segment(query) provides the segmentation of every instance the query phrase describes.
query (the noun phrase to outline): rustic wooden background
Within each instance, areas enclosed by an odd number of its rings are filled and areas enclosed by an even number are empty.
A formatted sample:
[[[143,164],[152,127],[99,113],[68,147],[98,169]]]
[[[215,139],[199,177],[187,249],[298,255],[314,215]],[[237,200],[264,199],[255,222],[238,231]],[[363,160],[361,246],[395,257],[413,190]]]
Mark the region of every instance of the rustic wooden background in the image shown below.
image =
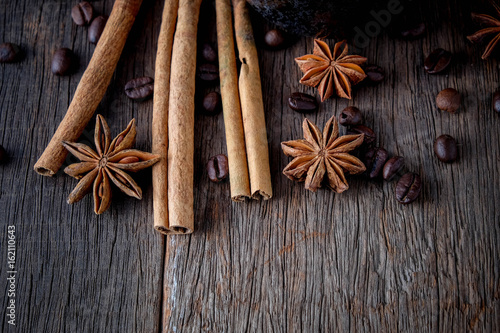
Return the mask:
[[[0,166],[0,315],[1,331],[38,332],[229,332],[250,331],[275,332],[352,331],[500,331],[500,117],[491,110],[491,95],[500,85],[499,61],[481,61],[482,48],[471,46],[464,36],[474,31],[469,15],[472,5],[459,0],[427,4],[423,9],[428,28],[426,37],[413,41],[391,39],[385,31],[373,39],[360,53],[385,69],[388,77],[380,86],[358,90],[352,101],[331,98],[310,119],[322,127],[328,118],[350,104],[363,109],[367,124],[375,129],[379,144],[393,154],[405,155],[409,170],[420,173],[424,184],[419,201],[404,207],[395,200],[394,184],[351,178],[351,189],[340,196],[323,189],[313,194],[286,179],[280,172],[290,160],[281,153],[280,142],[301,137],[303,116],[288,109],[287,98],[292,91],[316,92],[298,83],[301,74],[292,59],[313,50],[313,38],[301,38],[293,46],[281,51],[260,50],[262,81],[275,196],[268,202],[231,203],[228,183],[213,184],[208,180],[203,164],[212,155],[225,152],[223,115],[196,117],[195,198],[196,232],[189,236],[164,237],[153,231],[151,177],[149,169],[137,177],[145,193],[141,202],[116,192],[110,210],[101,216],[94,216],[91,196],[70,207],[65,199],[77,182],[62,173],[51,179],[35,174],[32,168],[63,116],[95,47],[87,41],[87,29],[74,25],[69,14],[74,1],[2,0],[0,4],[0,42],[18,42],[26,52],[24,61],[14,64],[0,64],[0,142],[10,154],[10,161]],[[138,124],[137,148],[151,150],[152,100],[140,103],[129,100],[122,91],[126,81],[137,76],[154,76],[155,55],[163,1],[145,0],[107,93],[97,111],[106,117],[115,136],[134,116]],[[7,225],[15,225],[17,240],[16,328],[6,324]],[[51,54],[59,47],[71,47],[80,58],[80,71],[69,77],[57,77],[50,73]],[[426,55],[437,46],[454,52],[454,61],[447,75],[429,76],[421,66]],[[432,153],[433,138],[446,133],[460,141],[459,160],[453,164],[441,164]],[[434,101],[436,94],[445,87],[456,87],[464,96],[460,112],[453,115],[437,111]],[[91,2],[98,13],[110,14],[113,0]],[[80,140],[91,141],[92,124]],[[213,7],[208,3],[201,14],[207,17]],[[206,30],[203,38],[213,38],[213,30]]]

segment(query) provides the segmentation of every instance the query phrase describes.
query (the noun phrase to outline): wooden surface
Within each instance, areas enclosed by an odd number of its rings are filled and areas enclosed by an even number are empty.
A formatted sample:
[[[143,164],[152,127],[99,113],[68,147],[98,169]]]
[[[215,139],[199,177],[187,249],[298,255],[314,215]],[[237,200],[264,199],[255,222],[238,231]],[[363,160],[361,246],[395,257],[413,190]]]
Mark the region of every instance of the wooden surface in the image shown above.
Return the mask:
[[[0,167],[0,282],[0,330],[7,332],[215,332],[416,331],[500,331],[500,117],[491,110],[491,94],[500,84],[498,60],[481,61],[482,48],[470,46],[465,36],[475,30],[469,19],[470,6],[456,0],[426,6],[428,31],[425,37],[412,42],[390,39],[385,32],[374,38],[360,53],[386,70],[387,78],[379,87],[359,89],[352,101],[331,98],[310,119],[322,127],[329,117],[351,104],[365,112],[366,124],[376,130],[379,145],[406,158],[409,170],[420,173],[424,184],[419,201],[404,207],[395,200],[394,184],[350,178],[350,190],[339,196],[325,189],[313,194],[286,179],[280,172],[290,160],[282,154],[279,142],[302,137],[301,124],[303,116],[288,109],[287,98],[292,91],[316,92],[298,83],[301,74],[292,59],[312,51],[313,38],[303,38],[286,50],[273,52],[260,49],[262,81],[270,152],[274,197],[268,202],[231,203],[228,183],[216,184],[209,182],[204,165],[209,156],[226,152],[222,115],[196,117],[195,196],[195,234],[163,238],[153,230],[151,176],[149,169],[135,177],[145,192],[141,202],[116,192],[110,210],[101,216],[94,216],[91,196],[70,207],[65,200],[77,181],[61,173],[53,178],[40,177],[32,168],[64,114],[94,48],[87,40],[87,29],[73,25],[70,16],[72,1],[0,1],[0,42],[19,43],[26,51],[26,58],[18,64],[0,64],[0,142],[10,154],[10,161]],[[97,111],[105,116],[115,136],[135,116],[138,127],[137,148],[150,151],[152,100],[140,103],[130,101],[123,92],[125,81],[138,76],[154,76],[155,51],[163,2],[145,1],[126,45],[111,85]],[[7,324],[7,225],[16,227],[16,328]],[[71,47],[80,58],[80,71],[69,77],[57,77],[50,73],[51,54],[59,47]],[[453,51],[455,58],[448,75],[428,76],[422,69],[423,58],[437,46]],[[445,133],[454,136],[460,144],[458,162],[444,165],[433,156],[433,138]],[[451,86],[463,93],[463,103],[459,113],[453,115],[437,111],[434,100],[437,92]],[[109,15],[113,0],[92,2],[97,12]],[[80,141],[92,141],[92,123]]]

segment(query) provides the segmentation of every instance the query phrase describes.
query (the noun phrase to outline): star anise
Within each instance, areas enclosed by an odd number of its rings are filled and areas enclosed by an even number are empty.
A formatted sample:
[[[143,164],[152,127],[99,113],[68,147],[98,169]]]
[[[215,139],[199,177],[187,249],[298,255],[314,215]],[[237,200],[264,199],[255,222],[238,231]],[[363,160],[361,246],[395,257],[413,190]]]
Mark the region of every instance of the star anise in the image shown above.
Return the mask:
[[[361,82],[366,76],[360,65],[364,64],[367,60],[366,58],[358,55],[348,55],[348,47],[345,41],[336,43],[332,54],[327,44],[320,40],[315,39],[313,54],[309,54],[295,59],[301,70],[305,75],[301,78],[300,83],[313,87],[317,86],[322,102],[330,97],[333,93],[334,86],[337,95],[341,97],[351,99],[351,86]]]
[[[314,192],[320,187],[326,173],[328,180],[328,186],[335,192],[340,193],[348,189],[348,185],[343,171],[353,174],[361,173],[366,170],[365,165],[357,158],[347,153],[361,145],[364,139],[364,134],[339,136],[338,124],[334,116],[327,121],[322,134],[317,126],[313,124],[306,118],[303,123],[303,130],[305,139],[283,142],[281,144],[283,151],[286,155],[294,158],[285,168],[283,172],[289,179],[301,182],[305,180],[305,188]]]
[[[94,210],[96,214],[100,214],[107,210],[111,203],[111,187],[110,180],[123,192],[138,199],[142,199],[142,191],[135,181],[125,171],[135,172],[151,166],[159,160],[160,156],[130,148],[134,145],[136,134],[135,119],[131,120],[126,129],[111,141],[110,130],[102,115],[97,115],[94,139],[96,147],[96,152],[86,145],[79,143],[63,142],[64,147],[82,162],[73,164],[65,168],[64,172],[80,181],[68,197],[68,203],[72,204],[82,199],[90,190],[93,184]]]
[[[493,7],[494,6],[496,13],[499,18],[496,18],[489,15],[483,14],[472,13],[471,15],[473,20],[477,23],[486,28],[484,28],[471,35],[466,37],[472,42],[475,43],[481,43],[486,39],[492,37],[487,46],[482,56],[482,59],[487,59],[491,54],[500,41],[500,6],[492,2]]]

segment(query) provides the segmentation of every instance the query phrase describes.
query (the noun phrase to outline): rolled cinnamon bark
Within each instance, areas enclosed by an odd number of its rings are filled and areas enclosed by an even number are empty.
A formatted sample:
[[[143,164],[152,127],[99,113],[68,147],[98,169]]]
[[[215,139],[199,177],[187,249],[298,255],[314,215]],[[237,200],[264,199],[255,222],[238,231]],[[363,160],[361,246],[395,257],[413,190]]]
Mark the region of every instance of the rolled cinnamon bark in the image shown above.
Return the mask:
[[[185,234],[193,232],[194,226],[193,198],[194,164],[194,106],[196,63],[196,47],[197,29],[201,0],[179,0],[178,18],[172,52],[168,121],[168,135],[169,139],[168,154],[168,204],[169,224],[168,233],[174,233]]]
[[[167,0],[164,5],[161,26],[159,35],[155,69],[155,91],[153,99],[153,115],[152,134],[153,140],[152,149],[153,153],[161,156],[161,159],[153,166],[152,173],[153,197],[154,221],[154,228],[161,233],[168,234],[169,232],[167,183],[168,179],[167,175],[168,171],[167,165],[168,143],[168,114],[170,83],[171,62],[173,41],[179,2],[178,0]]]
[[[63,163],[67,155],[67,150],[62,146],[62,141],[73,142],[77,140],[92,117],[98,105],[103,98],[119,59],[129,33],[143,0],[116,0],[111,13],[88,66],[83,75],[78,85],[68,110],[44,152],[34,166],[36,172],[45,176],[51,176],[55,174]]]
[[[234,13],[234,20],[236,40],[241,66],[239,80],[239,89],[245,136],[246,148],[250,180],[251,192],[253,198],[257,199],[261,197],[266,200],[272,197],[272,190],[270,172],[267,137],[260,76],[257,52],[247,5],[246,0],[232,0]]]
[[[245,144],[245,140],[238,88],[238,83],[232,21],[232,16],[230,0],[216,0],[217,32],[219,64],[221,95],[222,99],[229,169],[229,174],[232,200],[238,202],[243,201],[250,196],[250,190],[247,159]]]

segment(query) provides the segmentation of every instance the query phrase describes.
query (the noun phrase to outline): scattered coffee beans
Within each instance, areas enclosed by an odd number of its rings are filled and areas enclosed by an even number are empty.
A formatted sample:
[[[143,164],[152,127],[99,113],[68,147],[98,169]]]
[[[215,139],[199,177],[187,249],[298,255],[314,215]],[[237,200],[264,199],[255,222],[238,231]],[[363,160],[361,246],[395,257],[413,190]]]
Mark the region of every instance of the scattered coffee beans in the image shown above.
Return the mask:
[[[3,164],[7,159],[7,154],[3,146],[1,144],[0,147],[0,164]]]
[[[424,69],[430,74],[436,74],[444,71],[449,65],[451,61],[452,55],[450,52],[445,50],[441,48],[438,48],[431,52],[424,62]]]
[[[66,48],[61,48],[56,51],[53,56],[51,66],[52,73],[58,75],[67,75],[71,73],[75,68],[76,62],[76,58],[74,54],[70,49]]]
[[[367,84],[375,85],[381,83],[385,78],[385,72],[380,66],[374,65],[369,65],[364,68],[364,71],[367,76],[363,81]]]
[[[228,161],[226,155],[220,154],[210,158],[207,164],[207,169],[208,175],[211,181],[215,182],[219,182],[227,178],[229,172],[228,165]]]
[[[203,101],[203,109],[205,110],[206,114],[213,115],[217,114],[222,110],[221,106],[222,102],[221,99],[221,95],[217,92],[209,92],[204,96]]]
[[[384,180],[389,181],[393,180],[394,177],[403,169],[405,164],[404,162],[404,158],[401,156],[395,156],[387,160],[387,161],[384,166],[383,169],[382,175]]]
[[[93,16],[93,9],[92,5],[88,2],[84,1],[77,4],[73,7],[71,11],[71,15],[75,24],[79,25],[80,26],[88,25],[91,21]]]
[[[400,36],[404,38],[405,39],[416,39],[424,35],[426,31],[426,27],[424,23],[412,23],[414,24],[409,24],[405,26],[401,27],[399,32]]]
[[[201,50],[201,54],[204,60],[205,60],[208,62],[217,62],[218,58],[217,53],[214,49],[213,46],[207,43],[204,43]]]
[[[135,78],[127,82],[125,86],[125,92],[128,97],[134,100],[138,100],[139,101],[144,100],[152,96],[154,89],[154,80],[150,77],[142,77],[138,78]]]
[[[500,89],[493,94],[492,101],[492,106],[494,111],[500,114]]]
[[[316,111],[318,108],[318,103],[315,97],[308,94],[297,92],[291,94],[288,100],[289,105],[292,110],[302,113],[310,113]]]
[[[366,171],[370,179],[378,178],[380,175],[383,168],[388,157],[388,152],[383,148],[379,147],[375,147],[368,150],[365,155],[366,166],[367,170]]]
[[[208,63],[204,63],[206,64],[201,64],[198,68],[198,76],[201,80],[206,81],[214,81],[219,79],[219,71],[216,65]]]
[[[362,125],[358,125],[356,126],[350,127],[347,132],[347,134],[364,134],[364,138],[363,145],[370,145],[375,141],[376,137],[374,131],[370,128],[366,126]]]
[[[15,44],[9,43],[3,43],[1,44],[0,45],[0,63],[8,63],[15,62],[19,60],[20,60],[21,50],[19,46]]]
[[[458,153],[457,144],[455,139],[449,135],[445,134],[440,136],[435,140],[434,145],[434,150],[435,154],[439,160],[443,162],[448,163],[454,162],[457,158]]]
[[[436,100],[437,107],[441,110],[446,111],[451,113],[455,113],[458,109],[460,105],[461,101],[461,97],[460,93],[456,90],[452,88],[448,88],[443,90],[437,95]]]
[[[285,37],[282,31],[277,29],[272,29],[267,32],[264,37],[265,42],[270,48],[274,49],[278,49],[284,46],[285,41]]]
[[[363,122],[363,117],[361,112],[358,108],[353,106],[349,106],[342,110],[339,116],[339,123],[344,126],[354,126],[359,125]]]
[[[88,36],[89,42],[93,44],[97,44],[105,27],[107,19],[105,16],[97,16],[92,22],[88,30]]]
[[[402,176],[398,182],[395,190],[396,194],[396,198],[400,203],[404,204],[408,204],[416,200],[420,194],[421,188],[421,179],[419,175],[415,173],[409,172]]]

